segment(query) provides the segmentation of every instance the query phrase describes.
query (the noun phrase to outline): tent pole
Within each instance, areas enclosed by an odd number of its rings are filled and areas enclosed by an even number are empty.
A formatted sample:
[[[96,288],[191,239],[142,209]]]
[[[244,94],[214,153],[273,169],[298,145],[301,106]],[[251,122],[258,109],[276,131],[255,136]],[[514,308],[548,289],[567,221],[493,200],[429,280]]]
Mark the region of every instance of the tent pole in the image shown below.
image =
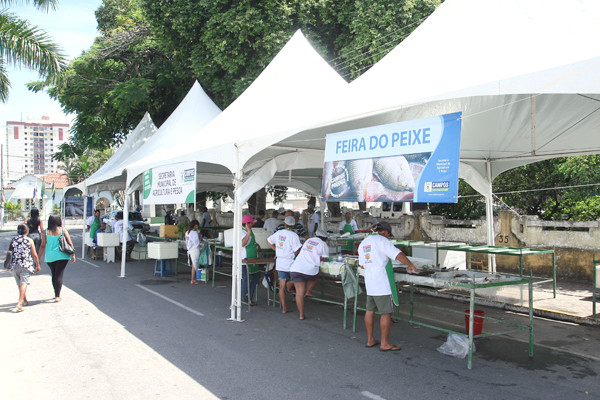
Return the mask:
[[[233,263],[232,270],[232,294],[231,315],[230,320],[238,322],[242,322],[241,315],[241,239],[242,213],[242,207],[237,189],[242,185],[243,173],[240,169],[235,175],[234,186],[234,213],[233,250],[232,259]]]
[[[494,245],[494,232],[493,201],[493,188],[491,174],[491,162],[488,160],[486,163],[488,189],[485,197],[486,201],[487,243],[490,247]],[[488,254],[488,273],[495,273],[495,256],[491,254]]]
[[[126,262],[126,258],[127,240],[126,240],[128,232],[129,218],[129,185],[126,185],[124,196],[123,217],[123,239],[121,255],[121,269],[120,278],[125,278]]]
[[[87,222],[86,214],[87,206],[86,208],[88,196],[87,195],[87,190],[83,197],[84,201],[84,219],[82,229],[82,250],[81,259],[85,259],[85,237]]]

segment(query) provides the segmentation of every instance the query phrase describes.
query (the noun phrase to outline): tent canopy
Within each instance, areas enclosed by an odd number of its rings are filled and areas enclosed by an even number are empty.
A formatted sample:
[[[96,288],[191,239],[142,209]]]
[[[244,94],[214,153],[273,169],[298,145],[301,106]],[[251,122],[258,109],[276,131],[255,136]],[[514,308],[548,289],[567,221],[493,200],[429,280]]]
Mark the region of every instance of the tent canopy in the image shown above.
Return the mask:
[[[346,88],[347,84],[320,56],[308,42],[301,32],[297,31],[289,41],[253,83],[221,114],[202,129],[197,129],[185,140],[184,144],[156,156],[140,159],[128,169],[130,180],[150,168],[175,162],[192,161],[200,162],[198,169],[203,172],[220,175],[231,185],[232,176],[256,151],[263,149],[278,141],[282,134],[303,130],[326,118],[325,112],[330,101]],[[235,141],[244,140],[245,145],[241,149]]]
[[[600,50],[592,39],[600,36],[600,2],[572,0],[527,1],[517,0],[447,0],[405,40],[363,75],[349,85],[349,92],[344,93],[329,111],[328,120],[323,120],[322,126],[283,137],[276,145],[252,155],[248,166],[259,166],[286,153],[283,149],[324,150],[326,134],[341,131],[462,111],[463,115],[461,142],[461,176],[480,192],[487,193],[494,177],[506,170],[546,158],[600,152],[600,135],[595,134],[600,122],[600,75],[596,72],[600,64]],[[315,157],[315,164],[304,163],[305,168],[317,168],[323,164]],[[266,173],[249,191],[258,187],[269,177]],[[278,163],[277,171],[285,171],[291,164]],[[243,140],[237,144],[244,151],[247,142]]]

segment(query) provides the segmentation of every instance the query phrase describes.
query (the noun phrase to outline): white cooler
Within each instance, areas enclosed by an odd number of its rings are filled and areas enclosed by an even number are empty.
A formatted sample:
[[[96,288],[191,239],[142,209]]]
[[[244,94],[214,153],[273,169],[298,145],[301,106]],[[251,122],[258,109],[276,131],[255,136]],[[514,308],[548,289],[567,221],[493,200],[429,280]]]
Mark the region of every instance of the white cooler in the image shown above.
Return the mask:
[[[113,247],[118,246],[120,245],[119,234],[117,233],[99,233],[97,234],[98,242],[98,246],[103,247]]]
[[[160,260],[171,259],[178,259],[178,242],[149,242],[147,248],[148,246],[148,258]]]

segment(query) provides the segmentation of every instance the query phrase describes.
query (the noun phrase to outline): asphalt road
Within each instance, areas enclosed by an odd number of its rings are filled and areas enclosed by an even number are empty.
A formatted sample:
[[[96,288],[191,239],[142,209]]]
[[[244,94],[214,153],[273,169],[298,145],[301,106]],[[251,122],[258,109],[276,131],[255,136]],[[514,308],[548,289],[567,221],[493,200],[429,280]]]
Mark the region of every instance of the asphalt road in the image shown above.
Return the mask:
[[[150,261],[127,263],[127,278],[118,278],[120,265],[85,259],[69,265],[65,273],[63,301],[54,304],[48,266],[43,262],[41,275],[34,277],[27,294],[31,304],[22,314],[13,312],[18,292],[12,276],[0,272],[0,318],[4,339],[0,357],[4,368],[0,378],[0,386],[6,399],[124,399],[172,398],[273,399],[427,399],[450,398],[477,399],[597,399],[600,392],[600,333],[599,328],[535,319],[535,355],[528,358],[527,332],[477,339],[472,371],[467,369],[467,361],[442,354],[435,350],[447,339],[445,333],[400,322],[392,324],[391,341],[403,347],[401,352],[386,353],[364,347],[366,338],[361,314],[356,333],[342,329],[342,307],[307,301],[306,321],[299,321],[297,313],[281,314],[278,309],[265,305],[265,290],[259,286],[259,305],[244,313],[244,323],[229,322],[230,286],[228,277],[218,277],[215,289],[210,284],[190,285],[188,275],[162,279],[153,277],[153,265]],[[446,321],[449,327],[465,327],[461,317],[427,309],[417,310],[425,321]],[[485,309],[488,316],[524,322],[523,316],[494,309]],[[425,301],[462,310],[465,304],[425,297]],[[485,321],[483,330],[504,329],[490,322]],[[9,237],[0,239],[0,250],[8,247]]]

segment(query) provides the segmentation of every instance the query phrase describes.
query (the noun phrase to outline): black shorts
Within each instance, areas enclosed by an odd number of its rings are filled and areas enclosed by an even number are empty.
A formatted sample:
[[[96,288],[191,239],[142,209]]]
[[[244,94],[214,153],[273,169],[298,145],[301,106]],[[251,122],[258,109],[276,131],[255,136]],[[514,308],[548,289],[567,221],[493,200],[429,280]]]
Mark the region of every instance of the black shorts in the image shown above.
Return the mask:
[[[294,282],[300,283],[304,283],[309,281],[313,281],[317,279],[318,275],[309,275],[298,272],[290,272],[291,280]]]

